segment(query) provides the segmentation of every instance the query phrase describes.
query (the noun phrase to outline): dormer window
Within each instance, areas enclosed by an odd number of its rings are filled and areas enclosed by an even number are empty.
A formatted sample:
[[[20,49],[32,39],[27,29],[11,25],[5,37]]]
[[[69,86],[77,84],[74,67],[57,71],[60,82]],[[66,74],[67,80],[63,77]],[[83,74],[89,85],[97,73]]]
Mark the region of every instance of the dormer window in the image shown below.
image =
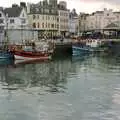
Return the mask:
[[[11,24],[14,23],[14,19],[10,19],[10,22]]]
[[[4,20],[2,19],[0,19],[0,24],[4,23]]]

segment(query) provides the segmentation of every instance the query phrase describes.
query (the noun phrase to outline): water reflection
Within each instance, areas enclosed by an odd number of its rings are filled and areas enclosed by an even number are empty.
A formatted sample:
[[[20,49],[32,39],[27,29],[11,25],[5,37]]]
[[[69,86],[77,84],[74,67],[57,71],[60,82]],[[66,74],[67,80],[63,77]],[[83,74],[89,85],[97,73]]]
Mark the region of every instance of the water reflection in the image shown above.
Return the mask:
[[[111,119],[114,120],[119,119],[120,109],[120,79],[120,58],[118,57],[89,55],[89,56],[72,57],[72,59],[55,60],[53,61],[34,64],[15,65],[13,66],[8,65],[0,68],[0,107],[0,119],[13,120],[34,120],[32,119],[39,120],[98,120],[102,120],[106,119],[107,120]]]
[[[10,86],[12,90],[15,89],[15,90],[19,88],[20,89],[26,88],[39,87],[45,87],[48,89],[46,90],[52,92],[56,92],[63,91],[64,93],[64,89],[66,89],[65,85],[67,82],[67,78],[66,80],[67,74],[71,68],[71,60],[69,59],[70,60],[66,60],[60,61],[62,60],[54,61],[53,61],[45,63],[44,62],[39,64],[31,64],[19,66],[14,67],[10,68],[5,67],[4,69],[1,69],[1,80],[3,87],[4,85],[3,89],[11,89],[9,88]],[[8,88],[6,85],[6,83],[9,86]]]

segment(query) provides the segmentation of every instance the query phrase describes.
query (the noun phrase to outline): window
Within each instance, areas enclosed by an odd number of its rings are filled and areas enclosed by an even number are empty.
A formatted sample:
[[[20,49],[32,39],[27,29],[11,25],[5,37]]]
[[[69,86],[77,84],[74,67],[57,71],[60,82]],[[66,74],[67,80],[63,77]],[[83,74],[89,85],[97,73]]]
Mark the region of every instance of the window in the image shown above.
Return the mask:
[[[54,24],[51,24],[51,28],[54,28]]]
[[[2,17],[2,14],[0,12],[0,17]]]
[[[36,23],[33,23],[33,28],[36,28]]]
[[[57,28],[59,28],[59,24],[58,23]]]
[[[59,22],[59,18],[57,18],[57,22]]]
[[[42,23],[42,28],[44,28],[44,23]]]
[[[40,26],[38,22],[38,24],[38,29]]]
[[[33,19],[37,18],[35,17],[37,16],[33,15]]]
[[[23,18],[21,21],[22,24],[25,24],[26,22],[25,18],[24,20]]]
[[[4,21],[3,19],[0,19],[0,24],[5,22]]]
[[[48,23],[48,28],[50,28],[50,23]]]
[[[106,15],[109,16],[109,13]]]
[[[14,19],[10,19],[10,22],[11,24],[14,23]]]

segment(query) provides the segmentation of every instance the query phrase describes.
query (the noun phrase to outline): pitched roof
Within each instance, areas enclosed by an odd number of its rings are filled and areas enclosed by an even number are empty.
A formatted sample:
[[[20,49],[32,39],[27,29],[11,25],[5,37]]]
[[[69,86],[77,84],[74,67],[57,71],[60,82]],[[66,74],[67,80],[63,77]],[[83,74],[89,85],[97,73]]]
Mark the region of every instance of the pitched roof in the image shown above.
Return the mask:
[[[20,7],[11,7],[13,8],[8,8],[4,9],[5,16],[7,13],[8,15],[8,17],[16,17],[20,16],[20,14],[22,10],[22,8]]]
[[[110,23],[112,24],[108,24],[105,28],[118,28],[119,26],[114,23]]]

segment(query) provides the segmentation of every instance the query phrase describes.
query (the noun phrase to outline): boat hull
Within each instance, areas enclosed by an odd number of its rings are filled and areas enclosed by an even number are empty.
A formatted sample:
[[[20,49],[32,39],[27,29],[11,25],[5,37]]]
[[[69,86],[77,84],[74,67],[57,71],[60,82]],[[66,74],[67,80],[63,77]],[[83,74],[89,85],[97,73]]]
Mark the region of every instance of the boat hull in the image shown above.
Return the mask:
[[[96,53],[100,53],[105,51],[105,49],[98,47],[94,48],[86,46],[74,46],[73,44],[72,49],[73,54],[71,55],[75,55],[73,56],[78,55],[85,54]]]
[[[36,52],[14,52],[15,61],[16,60],[44,60],[51,59],[51,55],[42,53],[38,52],[40,53]]]
[[[30,56],[31,57],[26,57],[18,55],[14,55],[16,60],[42,60],[51,59],[51,56],[42,56],[33,58]]]
[[[72,55],[76,55],[87,54],[92,52],[92,49],[86,48],[88,47],[84,47],[74,46],[73,44],[72,49]]]
[[[8,51],[0,51],[0,59],[14,59],[14,54]]]

